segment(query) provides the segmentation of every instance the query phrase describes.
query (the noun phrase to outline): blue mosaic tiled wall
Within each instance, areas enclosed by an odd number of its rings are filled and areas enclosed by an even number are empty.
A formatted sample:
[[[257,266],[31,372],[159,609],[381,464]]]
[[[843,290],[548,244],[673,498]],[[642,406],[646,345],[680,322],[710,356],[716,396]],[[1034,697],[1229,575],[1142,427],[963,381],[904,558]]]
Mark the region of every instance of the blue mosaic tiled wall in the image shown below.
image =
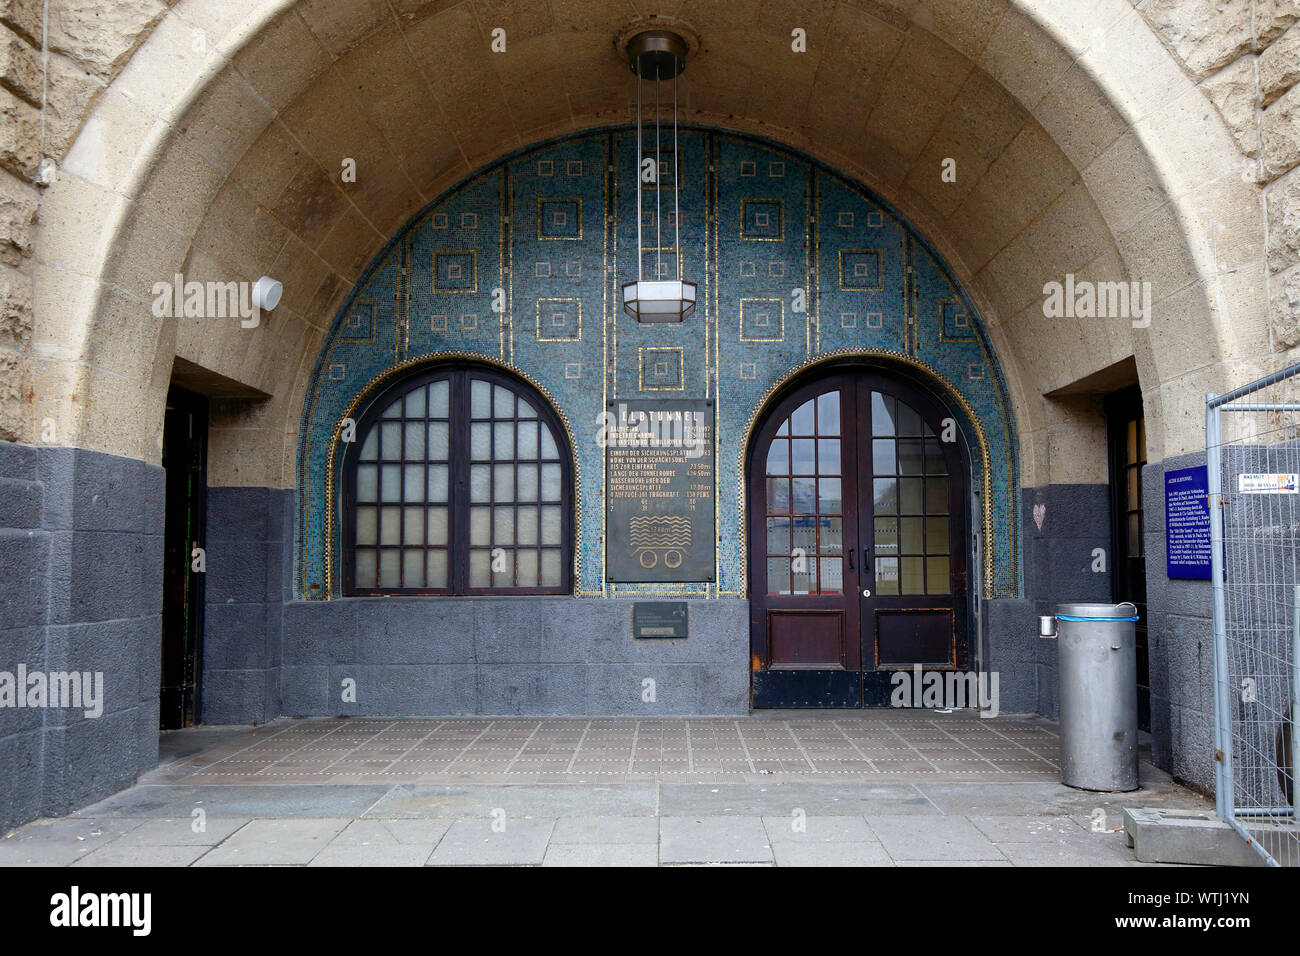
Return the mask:
[[[681,276],[699,284],[699,308],[683,326],[641,326],[619,309],[619,286],[636,274],[635,130],[617,127],[538,145],[483,170],[439,198],[412,220],[373,262],[333,323],[309,385],[299,442],[295,585],[298,598],[327,598],[339,595],[337,512],[340,421],[357,415],[394,372],[444,356],[474,356],[514,369],[551,398],[569,428],[578,466],[577,590],[587,596],[669,593],[705,597],[743,596],[746,589],[740,489],[743,450],[751,423],[766,398],[798,369],[838,355],[857,354],[922,373],[946,396],[963,433],[985,513],[984,591],[987,598],[1020,595],[1019,488],[1014,424],[1003,378],[975,308],[926,242],[883,201],[809,158],[761,140],[709,129],[684,129],[679,139],[681,249],[672,248],[672,189],[644,193],[642,219],[649,238],[660,221],[663,243],[645,238],[645,278]],[[717,411],[717,578],[713,584],[615,586],[604,581],[603,453],[597,442],[599,416],[611,399],[713,397]],[[674,157],[670,146],[660,153],[661,182],[672,184]],[[795,288],[806,292],[806,311],[796,311]]]

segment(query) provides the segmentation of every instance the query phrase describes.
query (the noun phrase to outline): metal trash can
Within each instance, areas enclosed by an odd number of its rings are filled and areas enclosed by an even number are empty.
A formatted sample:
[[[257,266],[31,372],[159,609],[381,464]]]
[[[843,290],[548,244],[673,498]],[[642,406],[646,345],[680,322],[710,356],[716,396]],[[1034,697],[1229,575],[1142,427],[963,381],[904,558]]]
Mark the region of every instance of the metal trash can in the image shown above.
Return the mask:
[[[1079,789],[1112,792],[1131,791],[1138,788],[1138,754],[1135,629],[1138,611],[1132,603],[1118,604],[1059,604],[1055,617],[1040,620],[1040,635],[1058,638],[1059,706],[1062,783]]]

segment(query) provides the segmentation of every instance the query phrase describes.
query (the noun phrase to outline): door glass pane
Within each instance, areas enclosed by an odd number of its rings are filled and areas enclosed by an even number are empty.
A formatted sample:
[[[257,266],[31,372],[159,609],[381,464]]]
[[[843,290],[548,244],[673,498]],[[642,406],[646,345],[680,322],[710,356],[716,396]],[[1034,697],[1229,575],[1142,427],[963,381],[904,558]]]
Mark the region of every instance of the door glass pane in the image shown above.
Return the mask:
[[[357,501],[375,501],[377,496],[378,466],[374,465],[359,465],[357,469]]]
[[[799,475],[810,475],[816,473],[815,453],[816,449],[816,442],[812,439],[795,439],[791,442],[792,448],[792,474]]]
[[[947,478],[925,478],[925,509],[927,514],[941,514],[948,512],[948,500],[949,484]]]
[[[926,533],[925,551],[930,554],[947,554],[949,550],[949,522],[947,518],[939,517],[928,517],[925,519]]]
[[[878,514],[896,514],[898,510],[898,478],[878,478],[874,480],[873,502],[874,512]]]
[[[898,558],[877,558],[875,564],[876,593],[880,595],[898,595]]]
[[[498,418],[513,419],[515,415],[515,397],[513,391],[498,385],[494,387],[494,416]]]
[[[947,467],[941,444],[937,439],[929,438],[925,440],[925,470],[928,475],[947,475]]]
[[[539,582],[539,573],[538,552],[533,549],[527,549],[516,552],[516,562],[517,568],[516,583],[518,587],[537,587]]]
[[[830,554],[839,554],[843,552],[843,519],[839,517],[821,517],[819,521],[818,553],[823,555]]]
[[[792,594],[805,594],[816,593],[817,588],[816,571],[816,559],[803,558],[792,561]]]
[[[400,422],[382,422],[380,426],[381,440],[381,455],[384,460],[397,461],[402,458],[402,426]]]
[[[784,557],[769,557],[767,561],[767,585],[769,594],[790,595],[790,558]]]
[[[837,436],[841,434],[840,423],[840,394],[838,390],[825,393],[817,398],[817,428],[819,436]]]
[[[376,509],[372,507],[358,507],[356,513],[357,517],[356,530],[356,545],[373,545],[377,543],[377,516]]]
[[[368,433],[363,443],[360,455],[360,460],[367,461],[373,461],[377,459],[378,441],[378,429],[372,427]]]
[[[818,481],[819,497],[819,505],[818,510],[823,514],[841,514],[843,510],[842,501],[842,493],[841,478],[823,478]],[[796,483],[801,479],[795,479]]]
[[[896,554],[898,547],[898,518],[874,518],[874,545],[876,553]]]
[[[871,395],[872,409],[872,436],[877,437],[891,437],[896,434],[895,417],[895,403],[893,398],[873,391]]]
[[[403,508],[403,544],[419,546],[424,544],[424,523],[425,509],[420,507]]]
[[[924,519],[917,517],[906,517],[901,520],[901,553],[915,555],[924,554],[923,527]]]
[[[767,475],[789,475],[789,460],[790,442],[786,439],[774,439],[769,446],[766,468]]]
[[[519,501],[537,501],[539,492],[538,477],[538,466],[530,464],[517,465],[516,483],[516,496]]]
[[[426,486],[425,465],[404,465],[404,483],[403,498],[406,502],[418,502],[424,500],[427,492]]]
[[[513,459],[515,455],[515,427],[513,422],[497,422],[494,426],[494,436],[495,440],[494,449],[495,457],[499,459]]]
[[[561,540],[561,509],[557,506],[543,506],[541,510],[541,543],[545,544],[558,545]]]
[[[873,472],[878,475],[889,475],[896,474],[895,461],[895,442],[891,440],[873,440],[872,444],[873,460]]]
[[[768,517],[766,521],[767,536],[766,551],[768,555],[788,555],[791,548],[790,525],[790,519],[785,517],[775,518]]]
[[[498,545],[514,545],[514,507],[496,507],[494,511],[493,544]]]
[[[911,407],[900,400],[896,402],[897,412],[897,428],[899,437],[921,437],[924,433],[924,426],[918,413]]]
[[[435,506],[427,509],[428,543],[432,545],[444,545],[448,543],[449,537],[449,508]]]
[[[444,549],[426,551],[427,558],[426,563],[426,586],[432,588],[447,588],[448,566],[447,553]]]
[[[427,500],[431,502],[444,502],[448,500],[449,486],[449,470],[447,465],[429,465],[428,470],[428,485]]]
[[[525,422],[517,425],[518,447],[518,459],[537,459],[539,447],[538,436],[539,423],[535,422]]]
[[[380,551],[379,586],[385,588],[397,588],[401,587],[400,568],[400,551],[393,549]]]
[[[533,405],[522,396],[518,396],[518,418],[537,418],[537,412]]]
[[[470,406],[472,418],[489,418],[491,414],[491,383],[475,379],[471,384]]]
[[[474,502],[487,502],[491,500],[491,465],[471,465],[470,470],[470,500]]]
[[[820,593],[843,593],[842,564],[842,559],[837,557],[823,557],[819,559],[820,565],[820,574],[819,587]]]
[[[791,416],[791,434],[798,436],[814,436],[814,402],[810,400],[800,406]]]
[[[448,418],[450,413],[449,388],[449,381],[441,380],[432,383],[429,387],[429,413],[431,418]]]
[[[545,501],[560,501],[562,494],[561,467],[557,464],[543,464],[541,468],[541,498]]]
[[[817,519],[810,516],[799,516],[791,519],[791,549],[790,554],[794,557],[816,555],[817,551]]]
[[[837,439],[823,439],[818,441],[818,472],[823,475],[837,475],[841,473],[841,442]]]
[[[900,594],[925,594],[924,569],[924,557],[905,557],[899,558],[900,564]]]
[[[471,423],[470,434],[470,451],[472,460],[487,460],[491,458],[492,447],[491,442],[491,430],[492,426],[488,423],[476,423]]]
[[[490,509],[485,507],[470,508],[470,544],[485,546],[490,544],[490,526],[489,521]]]
[[[445,461],[449,459],[449,427],[447,422],[434,422],[429,424],[429,431],[428,450],[430,460]]]
[[[405,397],[405,417],[424,419],[426,415],[426,400],[427,388],[419,387],[407,393]]]
[[[376,586],[377,565],[376,551],[369,549],[360,549],[356,550],[356,577],[355,582],[358,587],[367,588],[372,588]]]
[[[783,478],[767,478],[767,514],[790,514],[790,480]]]
[[[542,427],[540,431],[541,443],[541,459],[545,461],[554,461],[560,458],[555,439],[549,427]]]
[[[511,464],[500,464],[494,466],[494,501],[499,502],[512,502],[515,497],[515,466]]]
[[[406,460],[423,460],[425,456],[425,449],[426,425],[422,422],[410,422],[405,425],[406,440],[405,455]]]
[[[900,499],[901,512],[905,514],[923,514],[924,482],[923,478],[901,478],[900,483]]]
[[[386,545],[395,545],[400,544],[401,525],[400,514],[401,509],[397,507],[382,507],[380,511],[380,543]]]
[[[909,440],[899,440],[898,445],[899,473],[906,475],[919,475],[923,473],[923,443],[919,440],[911,439]]]
[[[928,557],[926,561],[927,565],[927,594],[949,594],[951,589],[949,558],[945,557]]]
[[[792,492],[792,501],[791,510],[798,514],[811,514],[816,512],[816,478],[793,478],[791,482]]]
[[[539,524],[537,507],[518,507],[517,512],[517,540],[519,545],[536,545],[538,541],[538,534]]]
[[[511,588],[515,586],[514,568],[515,564],[513,549],[501,549],[494,554],[492,564],[492,581],[494,587]]]
[[[423,550],[407,549],[402,552],[403,572],[402,586],[409,588],[424,588],[424,570],[425,560]]]
[[[482,588],[489,587],[491,582],[490,559],[490,551],[482,549],[472,549],[470,553],[470,569],[469,580],[471,588]]]
[[[541,550],[541,580],[542,586],[551,587],[559,586],[562,579],[561,553],[558,549],[549,548]]]

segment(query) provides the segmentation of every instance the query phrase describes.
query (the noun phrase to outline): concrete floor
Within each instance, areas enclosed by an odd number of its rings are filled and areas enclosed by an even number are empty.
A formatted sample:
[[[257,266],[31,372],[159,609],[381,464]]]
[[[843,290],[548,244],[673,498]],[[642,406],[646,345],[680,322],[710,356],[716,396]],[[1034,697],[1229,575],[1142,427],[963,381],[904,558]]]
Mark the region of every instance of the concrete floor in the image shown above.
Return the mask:
[[[0,865],[86,866],[375,865],[687,865],[691,864],[929,866],[1139,865],[1122,839],[1123,806],[1212,809],[1212,803],[1143,761],[1140,792],[1128,794],[1093,794],[1060,785],[1055,724],[1038,718],[981,719],[967,711],[767,712],[746,718],[514,718],[281,720],[256,728],[201,728],[163,734],[160,766],[128,790],[62,819],[34,821],[0,839]]]

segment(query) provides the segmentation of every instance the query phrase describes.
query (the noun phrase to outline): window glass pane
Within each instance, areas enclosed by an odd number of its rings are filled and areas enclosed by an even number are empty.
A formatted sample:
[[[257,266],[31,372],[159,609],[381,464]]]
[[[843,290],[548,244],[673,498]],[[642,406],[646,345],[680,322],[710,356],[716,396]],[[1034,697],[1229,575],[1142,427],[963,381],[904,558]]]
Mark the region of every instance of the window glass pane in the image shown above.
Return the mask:
[[[766,471],[767,475],[789,475],[789,458],[790,442],[786,439],[777,438],[770,443],[767,458]]]
[[[500,549],[495,552],[492,561],[492,586],[502,588],[511,588],[515,587],[514,571],[515,565],[513,549]]]
[[[842,566],[842,559],[837,557],[821,557],[820,562],[820,574],[819,589],[820,593],[843,593]]]
[[[925,466],[926,474],[933,475],[947,475],[947,467],[941,444],[937,439],[930,438],[925,440]]]
[[[494,500],[498,502],[512,502],[515,497],[514,481],[515,473],[515,466],[510,464],[494,465]]]
[[[949,523],[947,518],[926,518],[926,552],[930,554],[947,554],[949,550]]]
[[[895,462],[895,441],[886,439],[882,440],[878,439],[872,441],[873,463],[873,472],[878,475],[891,475],[896,473]]]
[[[898,512],[898,478],[878,478],[874,480],[873,497],[874,505],[873,509],[875,513],[892,514]]]
[[[925,509],[927,514],[941,514],[948,512],[948,503],[949,483],[947,478],[925,478]]]
[[[491,575],[490,566],[490,552],[483,549],[475,549],[470,551],[470,566],[469,583],[472,588],[485,588],[490,586]]]
[[[435,506],[427,509],[428,544],[433,545],[444,545],[448,543],[449,537],[449,508]]]
[[[434,422],[429,424],[428,456],[431,460],[440,461],[445,461],[449,459],[449,427],[447,422]]]
[[[419,507],[404,508],[403,523],[403,532],[404,538],[403,543],[407,545],[424,545],[424,508]]]
[[[379,561],[379,586],[383,588],[397,588],[401,586],[400,573],[400,550],[381,550]]]
[[[896,433],[895,420],[895,403],[893,398],[877,392],[872,392],[872,434],[876,437],[893,437]]]
[[[377,495],[378,465],[359,465],[356,472],[357,478],[356,484],[358,501],[375,501]]]
[[[470,544],[486,546],[490,544],[490,509],[485,507],[475,507],[470,509]]]
[[[901,492],[901,511],[905,514],[919,514],[923,512],[924,478],[904,478],[900,480]]]
[[[372,588],[376,586],[377,566],[376,551],[368,549],[357,549],[356,556],[356,586],[364,588]]]
[[[538,478],[538,466],[529,464],[517,465],[516,486],[516,496],[519,501],[537,501],[539,489]]]
[[[541,436],[541,459],[545,461],[554,461],[560,458],[555,439],[549,427],[543,425],[540,432]]]
[[[561,541],[561,509],[557,506],[542,506],[541,511],[541,540],[543,544],[551,544],[558,545]]]
[[[372,545],[377,543],[377,516],[376,509],[372,507],[358,507],[356,511],[357,516],[356,529],[356,545]]]
[[[767,594],[790,594],[790,557],[781,557],[769,557],[767,561]]]
[[[537,459],[539,447],[538,438],[538,432],[539,422],[524,422],[517,425],[518,445],[518,459]]]
[[[842,514],[842,497],[841,478],[821,478],[818,483],[819,492],[818,511],[823,514]]]
[[[380,543],[386,545],[400,544],[400,535],[401,531],[400,514],[401,509],[397,507],[382,507],[380,515]]]
[[[901,557],[900,562],[900,593],[905,594],[925,594],[924,575],[924,558],[918,557]]]
[[[515,455],[515,440],[514,435],[515,427],[513,422],[497,422],[494,426],[494,456],[498,459],[513,459]]]
[[[924,519],[915,517],[906,517],[901,520],[901,553],[915,555],[924,554],[923,523]]]
[[[517,566],[517,579],[516,583],[518,587],[537,587],[539,580],[539,567],[537,550],[525,549],[515,553]]]
[[[472,380],[471,385],[470,405],[472,418],[489,418],[491,414],[491,384],[481,380]]]
[[[788,514],[790,510],[790,480],[783,478],[767,478],[767,514]]]
[[[1139,468],[1134,467],[1126,469],[1126,497],[1128,510],[1137,510],[1141,508]]]
[[[920,440],[912,439],[910,440],[899,440],[898,445],[899,473],[906,475],[919,475],[923,473],[923,445]]]
[[[905,437],[919,437],[923,435],[923,423],[918,413],[900,400],[897,404],[897,415],[898,435]]]
[[[470,434],[470,451],[472,460],[490,460],[492,456],[491,431],[491,423],[476,423],[471,423]]]
[[[427,551],[426,570],[426,586],[432,588],[446,588],[448,584],[448,559],[446,550],[437,549]]]
[[[791,434],[796,435],[810,436],[814,434],[814,400],[809,400],[800,406],[791,416]]]
[[[812,439],[795,439],[792,443],[792,474],[801,475],[810,475],[816,473],[815,456],[816,442]]]
[[[792,512],[802,514],[810,514],[816,512],[816,480],[812,478],[792,478]]]
[[[561,468],[559,464],[543,464],[541,468],[541,496],[543,501],[561,501],[562,491]]]
[[[783,555],[789,554],[791,546],[790,539],[790,518],[766,518],[766,525],[767,534],[766,549],[768,554]]]
[[[517,540],[519,545],[538,545],[538,509],[534,507],[518,507],[517,512]]]
[[[1129,420],[1126,425],[1126,460],[1128,464],[1136,461],[1138,452],[1137,446],[1138,430],[1138,420]]]
[[[841,473],[841,442],[837,439],[827,440],[823,439],[818,442],[818,472],[823,475],[837,475]]]
[[[515,418],[515,396],[513,391],[497,384],[494,388],[494,414],[495,418],[511,419]]]
[[[427,500],[431,502],[443,502],[448,501],[449,489],[449,469],[447,465],[428,465]]]
[[[898,558],[876,558],[875,566],[876,593],[880,595],[898,595]]]
[[[418,387],[405,395],[405,417],[410,418],[426,418],[426,387]]]
[[[377,459],[378,441],[378,429],[371,427],[363,443],[360,455],[361,460],[373,461]]]
[[[840,434],[840,394],[837,390],[820,395],[817,400],[817,424],[818,434],[822,436],[836,436]]]
[[[560,585],[562,578],[561,552],[557,549],[547,549],[541,551],[541,580],[542,586],[555,587]]]
[[[491,465],[471,465],[470,470],[470,501],[475,502],[487,502],[491,500]]]
[[[514,545],[514,507],[507,506],[494,508],[494,517],[493,540],[494,545]]]
[[[403,579],[402,586],[409,588],[419,588],[424,587],[424,568],[425,562],[424,551],[420,549],[407,549],[402,551],[403,565]]]
[[[945,594],[950,593],[951,584],[950,577],[949,559],[945,557],[930,557],[926,559],[927,565],[927,594]]]
[[[425,447],[426,425],[422,422],[410,422],[405,425],[406,439],[405,456],[406,460],[423,460],[425,456]]]
[[[382,422],[380,426],[381,434],[381,447],[382,459],[390,461],[399,461],[402,456],[402,426],[400,422]]]
[[[419,502],[425,500],[427,492],[424,465],[404,465],[405,474],[404,501],[409,502]]]
[[[448,418],[450,413],[449,383],[446,379],[430,383],[429,390],[429,417],[434,418]]]

